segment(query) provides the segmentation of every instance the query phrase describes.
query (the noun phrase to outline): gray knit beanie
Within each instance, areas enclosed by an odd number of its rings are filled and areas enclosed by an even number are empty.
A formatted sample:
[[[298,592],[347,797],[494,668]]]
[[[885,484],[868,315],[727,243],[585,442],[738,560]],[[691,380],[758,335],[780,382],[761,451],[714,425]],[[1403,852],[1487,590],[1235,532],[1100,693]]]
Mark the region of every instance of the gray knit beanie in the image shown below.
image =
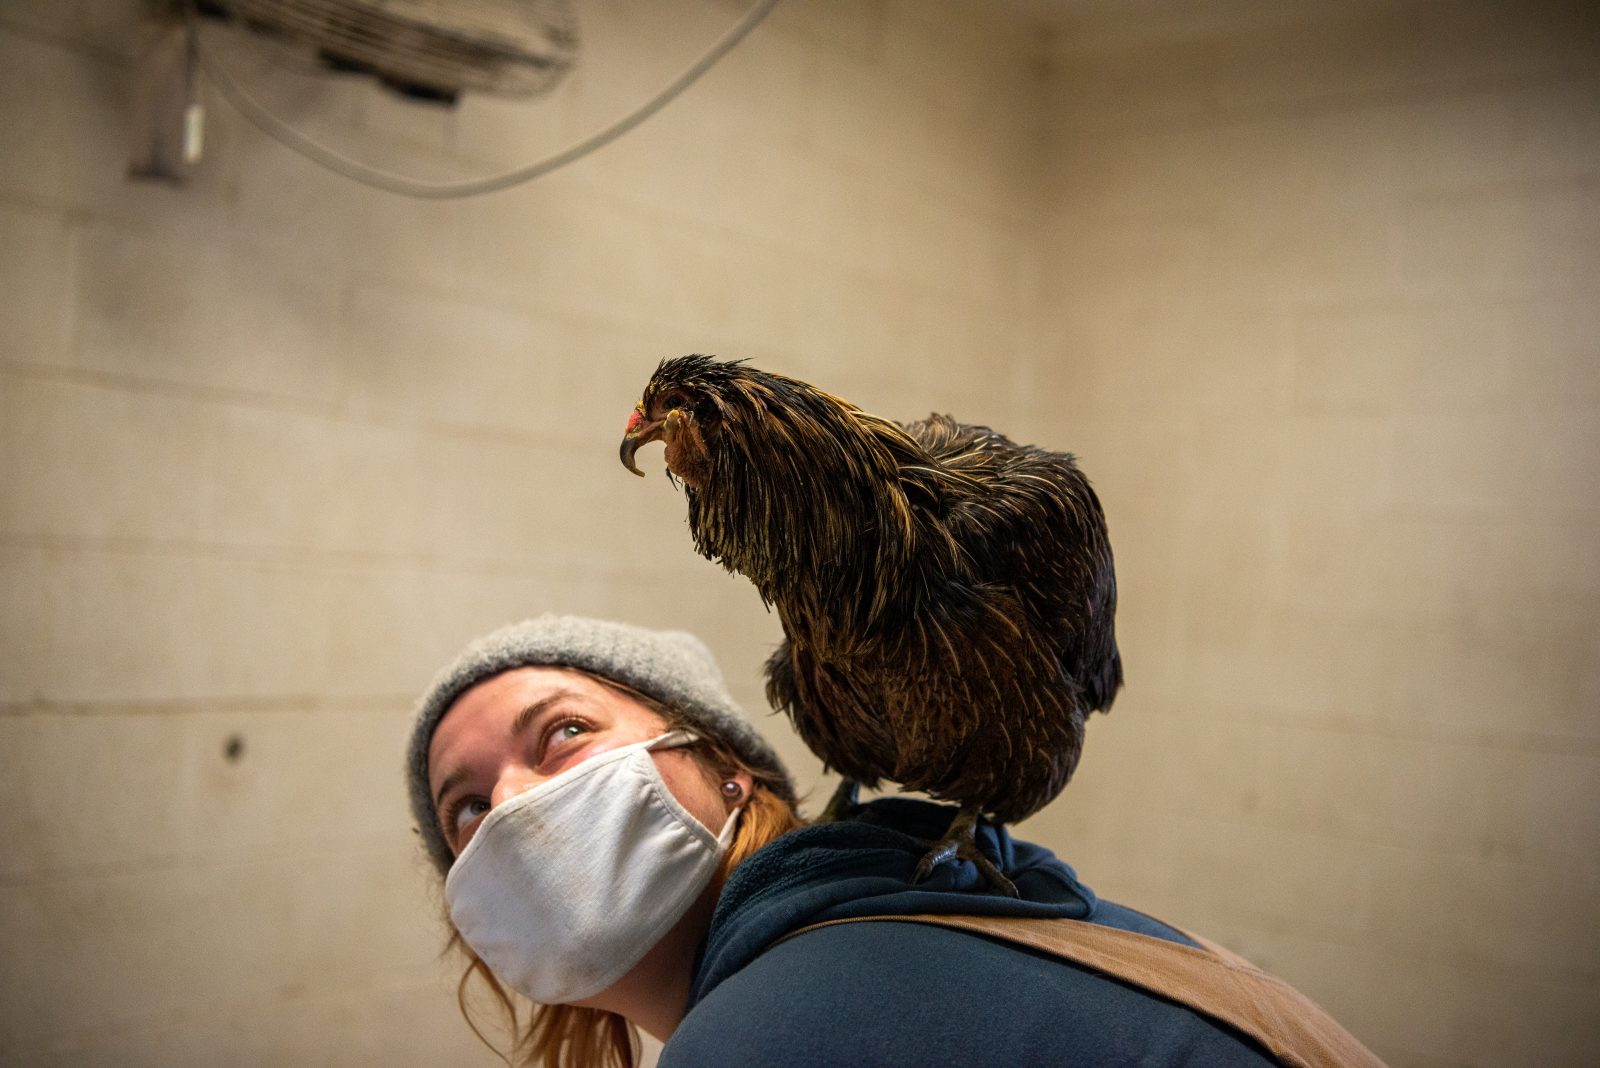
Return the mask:
[[[431,859],[441,872],[447,872],[455,859],[442,834],[428,782],[428,752],[435,729],[455,700],[475,685],[505,671],[528,666],[570,667],[619,682],[674,708],[688,724],[726,746],[754,771],[764,773],[776,793],[793,804],[793,784],[776,753],[757,732],[727,690],[719,669],[706,646],[688,632],[650,630],[626,624],[574,616],[546,615],[504,627],[470,644],[454,662],[441,671],[420,700],[408,752],[406,772],[414,818]]]

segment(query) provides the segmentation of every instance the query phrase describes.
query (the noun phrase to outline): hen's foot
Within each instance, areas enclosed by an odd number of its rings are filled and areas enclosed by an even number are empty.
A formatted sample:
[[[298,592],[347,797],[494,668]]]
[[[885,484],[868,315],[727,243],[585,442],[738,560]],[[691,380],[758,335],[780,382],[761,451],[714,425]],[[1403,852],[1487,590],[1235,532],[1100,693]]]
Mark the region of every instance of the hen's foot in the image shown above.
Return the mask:
[[[921,883],[927,879],[938,865],[954,859],[972,862],[983,876],[991,891],[1015,898],[1019,896],[1015,886],[979,848],[975,840],[975,830],[979,814],[977,809],[962,806],[948,828],[945,834],[919,862],[912,877],[913,883]]]

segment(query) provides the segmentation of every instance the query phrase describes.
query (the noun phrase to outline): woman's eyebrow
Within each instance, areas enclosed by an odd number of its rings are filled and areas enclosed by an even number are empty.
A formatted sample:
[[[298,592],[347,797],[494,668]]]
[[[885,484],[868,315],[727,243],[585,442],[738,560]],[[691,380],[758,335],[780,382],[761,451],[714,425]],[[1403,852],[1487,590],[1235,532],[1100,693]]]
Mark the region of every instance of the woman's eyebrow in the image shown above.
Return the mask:
[[[513,722],[509,734],[514,738],[522,733],[534,719],[554,705],[566,699],[579,696],[575,690],[558,690],[533,702],[520,711]]]
[[[434,805],[436,810],[442,809],[443,799],[449,792],[466,779],[468,771],[464,768],[458,768],[445,777],[434,798]]]

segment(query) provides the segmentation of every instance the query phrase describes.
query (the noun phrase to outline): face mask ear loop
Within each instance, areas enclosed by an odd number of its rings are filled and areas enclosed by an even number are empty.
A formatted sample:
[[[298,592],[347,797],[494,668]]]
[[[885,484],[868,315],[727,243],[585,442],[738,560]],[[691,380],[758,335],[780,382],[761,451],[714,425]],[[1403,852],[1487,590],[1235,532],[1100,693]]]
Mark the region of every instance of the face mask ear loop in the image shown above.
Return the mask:
[[[725,854],[731,846],[737,830],[738,823],[748,803],[748,801],[737,806],[730,811],[723,827],[717,838],[720,851]]]
[[[702,740],[697,734],[685,729],[676,729],[665,733],[649,741],[645,748],[650,751],[665,750],[690,746]]]
[[[701,736],[688,729],[678,728],[649,741],[644,748],[648,751],[665,750],[690,746],[704,740]],[[717,836],[719,849],[724,855],[731,846],[736,831],[740,816],[750,801],[747,795],[742,802],[730,811],[722,829]]]

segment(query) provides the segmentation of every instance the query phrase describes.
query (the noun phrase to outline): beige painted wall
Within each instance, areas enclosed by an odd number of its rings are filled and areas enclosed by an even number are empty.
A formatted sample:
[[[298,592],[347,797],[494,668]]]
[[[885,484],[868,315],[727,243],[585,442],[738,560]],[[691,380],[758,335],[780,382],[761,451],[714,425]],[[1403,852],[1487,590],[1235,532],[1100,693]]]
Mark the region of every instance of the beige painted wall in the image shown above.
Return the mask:
[[[1107,893],[1232,941],[1324,1001],[1396,1064],[1582,1064],[1597,1052],[1594,933],[1600,560],[1596,492],[1597,69],[1582,28],[1552,7],[1364,5],[1304,23],[1265,5],[1225,4],[1198,21],[1086,3],[1048,51],[1036,30],[967,2],[795,0],[668,112],[601,154],[517,192],[445,205],[396,199],[326,175],[267,141],[212,96],[205,166],[182,190],[123,181],[133,0],[5,0],[0,18],[0,839],[0,1060],[27,1065],[493,1064],[457,1019],[434,908],[406,826],[396,766],[411,699],[443,657],[490,625],[548,607],[688,626],[712,641],[743,700],[760,707],[759,662],[777,632],[746,585],[694,557],[666,480],[632,480],[614,462],[622,420],[657,358],[690,350],[749,356],[896,416],[948,409],[1081,454],[1109,506],[1121,566],[1130,686],[1113,716],[1097,722],[1080,782],[1029,827]],[[553,99],[531,107],[470,101],[450,118],[353,88],[284,75],[235,50],[241,73],[286,116],[367,158],[436,179],[498,169],[560,146],[629,108],[687,63],[743,9],[731,0],[584,2],[585,65]],[[764,721],[808,786],[818,771],[780,720]]]
[[[1591,1065],[1600,1058],[1600,551],[1600,34],[1593,4],[1392,3],[1221,8],[1188,22],[1087,17],[1066,30],[1053,53],[1044,262],[1039,290],[1035,425],[1062,428],[1098,481],[1118,555],[1128,689],[1111,716],[1095,723],[1076,784],[1028,828],[1077,860],[1099,890],[1212,934],[1304,987],[1395,1065]]]

